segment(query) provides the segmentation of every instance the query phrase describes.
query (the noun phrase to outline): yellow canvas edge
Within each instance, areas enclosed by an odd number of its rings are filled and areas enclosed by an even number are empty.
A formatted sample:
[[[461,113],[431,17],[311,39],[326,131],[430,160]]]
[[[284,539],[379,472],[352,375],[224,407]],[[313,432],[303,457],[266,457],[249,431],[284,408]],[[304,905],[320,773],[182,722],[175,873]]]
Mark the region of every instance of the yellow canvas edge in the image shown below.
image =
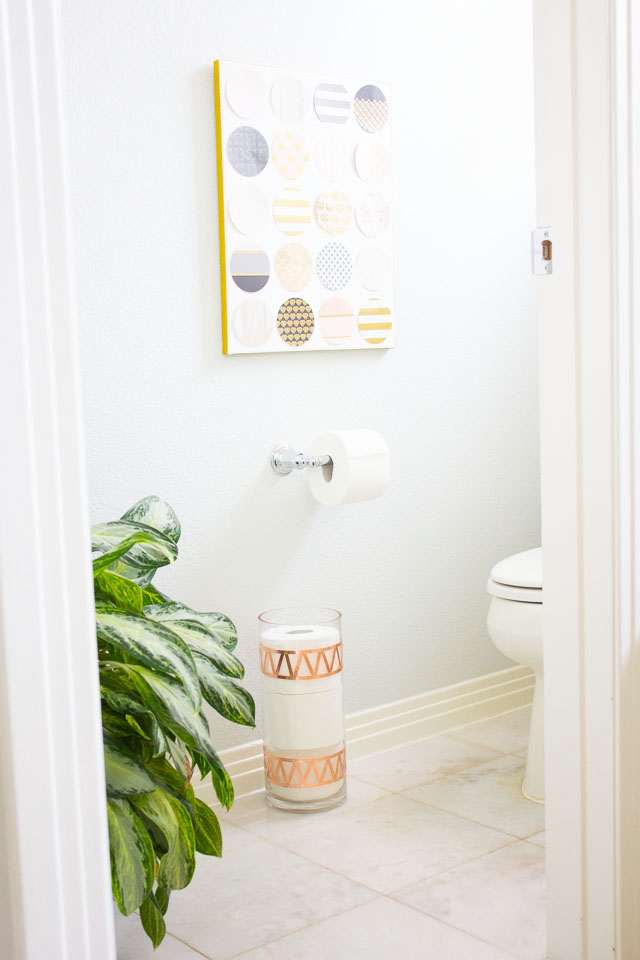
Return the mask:
[[[214,69],[215,126],[216,130],[216,155],[219,225],[220,274],[221,292],[222,340],[223,355],[228,355],[228,328],[226,282],[225,220],[223,181],[222,147],[221,111],[220,72],[220,61],[216,60],[213,65]]]

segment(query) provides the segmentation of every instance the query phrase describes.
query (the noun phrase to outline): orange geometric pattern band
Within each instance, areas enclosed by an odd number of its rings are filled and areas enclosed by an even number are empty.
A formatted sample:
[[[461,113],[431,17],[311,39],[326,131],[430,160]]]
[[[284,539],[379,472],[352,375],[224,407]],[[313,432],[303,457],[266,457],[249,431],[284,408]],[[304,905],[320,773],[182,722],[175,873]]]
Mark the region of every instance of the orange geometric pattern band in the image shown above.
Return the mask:
[[[314,649],[293,651],[273,649],[260,645],[260,663],[262,673],[266,676],[279,679],[294,680],[307,680],[324,678],[342,671],[342,641],[332,646]]]
[[[277,786],[302,789],[328,785],[344,779],[346,771],[346,755],[344,745],[341,750],[330,755],[314,758],[294,759],[277,756],[268,752],[264,748],[264,763],[266,780]]]

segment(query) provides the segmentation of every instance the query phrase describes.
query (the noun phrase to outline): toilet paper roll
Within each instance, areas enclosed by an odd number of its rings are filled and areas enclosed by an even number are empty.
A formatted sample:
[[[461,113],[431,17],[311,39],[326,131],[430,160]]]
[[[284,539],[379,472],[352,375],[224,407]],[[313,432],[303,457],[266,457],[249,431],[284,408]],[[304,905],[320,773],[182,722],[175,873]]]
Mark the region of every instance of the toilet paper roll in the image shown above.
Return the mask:
[[[388,446],[380,434],[368,429],[358,429],[322,433],[317,437],[311,446],[310,454],[318,456],[329,455],[332,462],[330,466],[314,468],[307,470],[310,489],[315,499],[324,505],[333,506],[351,502],[370,500],[379,497],[387,486],[390,472]]]
[[[263,723],[265,747],[271,752],[280,754],[293,750],[314,750],[343,741],[344,731],[342,689],[339,688],[333,691],[322,693],[290,696],[273,693],[265,694],[263,701]]]
[[[264,692],[275,692],[287,695],[303,693],[315,693],[341,688],[341,676],[342,652],[339,629],[328,625],[301,624],[272,626],[261,631],[260,640],[262,646],[275,652],[269,657],[261,650],[262,687]],[[281,662],[280,651],[288,651],[292,654]],[[305,658],[297,657],[300,651],[310,651]],[[276,669],[280,677],[272,676]]]

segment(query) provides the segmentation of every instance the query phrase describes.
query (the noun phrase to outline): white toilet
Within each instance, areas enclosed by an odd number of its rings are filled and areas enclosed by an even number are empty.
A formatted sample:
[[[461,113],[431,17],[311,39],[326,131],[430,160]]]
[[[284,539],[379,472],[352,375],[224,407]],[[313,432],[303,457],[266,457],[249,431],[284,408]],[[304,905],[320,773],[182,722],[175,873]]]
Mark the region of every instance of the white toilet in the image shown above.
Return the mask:
[[[509,658],[532,669],[535,675],[535,688],[530,726],[526,770],[522,788],[527,799],[544,802],[544,691],[542,625],[542,549],[536,548],[505,558],[492,568],[486,591],[492,596],[487,621],[488,633],[497,648]]]

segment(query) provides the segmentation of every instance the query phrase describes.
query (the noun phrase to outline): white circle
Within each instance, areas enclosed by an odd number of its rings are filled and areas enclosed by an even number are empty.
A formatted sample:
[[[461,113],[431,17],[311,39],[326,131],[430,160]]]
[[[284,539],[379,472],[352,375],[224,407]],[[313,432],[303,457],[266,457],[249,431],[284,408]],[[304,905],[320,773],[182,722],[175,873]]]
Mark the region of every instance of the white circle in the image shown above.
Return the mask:
[[[294,125],[302,121],[305,111],[305,94],[304,83],[300,78],[290,75],[285,75],[276,79],[273,83],[270,96],[272,108],[276,115],[287,125]]]
[[[260,189],[250,184],[237,186],[230,196],[228,207],[229,215],[234,227],[240,232],[246,235],[258,233],[267,220],[269,212],[267,199]]]
[[[256,71],[246,68],[238,68],[228,78],[226,84],[226,94],[229,104],[237,115],[247,119],[261,115],[264,110],[266,99],[266,90],[262,79]]]
[[[390,260],[385,250],[377,244],[373,244],[359,251],[356,261],[356,273],[359,280],[366,289],[373,291],[381,290],[389,280]]]
[[[379,183],[389,173],[389,154],[386,146],[381,140],[368,139],[360,141],[355,152],[355,162],[357,173],[363,181],[373,184]]]
[[[270,337],[274,325],[273,318],[266,303],[260,299],[250,298],[242,301],[236,308],[233,315],[233,329],[236,339],[243,345],[250,348],[262,347]]]
[[[317,169],[321,176],[331,181],[338,181],[344,178],[349,170],[349,153],[343,138],[334,133],[328,133],[319,139],[316,145],[315,160]]]
[[[355,212],[356,221],[362,233],[371,238],[375,238],[381,235],[387,228],[390,214],[388,204],[380,193],[370,192],[363,195],[356,205]]]

